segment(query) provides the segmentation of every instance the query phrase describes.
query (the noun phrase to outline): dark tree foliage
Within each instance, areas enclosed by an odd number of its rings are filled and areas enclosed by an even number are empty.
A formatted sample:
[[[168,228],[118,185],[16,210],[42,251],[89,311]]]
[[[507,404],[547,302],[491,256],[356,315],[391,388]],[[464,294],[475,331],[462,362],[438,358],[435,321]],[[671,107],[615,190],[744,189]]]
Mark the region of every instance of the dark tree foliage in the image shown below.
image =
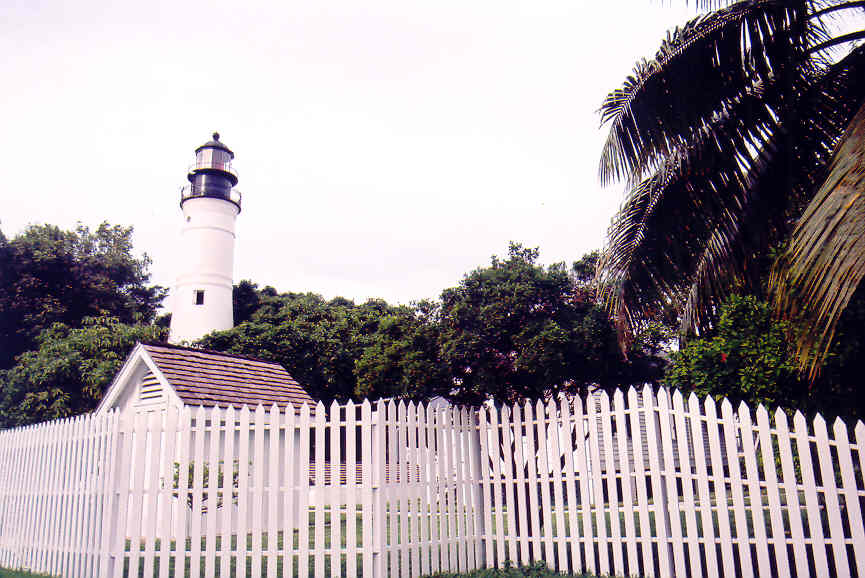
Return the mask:
[[[15,365],[7,370],[0,370],[0,428],[12,427],[75,415],[95,409],[129,352],[138,341],[158,341],[164,339],[167,331],[154,325],[126,324],[113,317],[85,318],[81,327],[73,328],[58,322],[41,333],[37,339],[37,348],[20,354]]]
[[[625,361],[617,347],[615,331],[607,315],[595,302],[594,293],[585,286],[573,282],[563,263],[545,268],[536,264],[538,250],[512,243],[506,261],[493,256],[491,265],[466,274],[460,285],[442,292],[440,319],[441,328],[440,351],[453,379],[451,398],[462,403],[477,404],[488,398],[510,403],[519,399],[546,397],[560,391],[582,393],[595,385],[608,388],[624,383],[648,381],[658,376],[657,368],[648,363],[641,366]],[[586,277],[584,261],[573,268],[576,278]]]
[[[748,402],[753,408],[762,403],[769,407],[782,407],[800,410],[809,414],[818,412],[830,420],[837,416],[856,419],[865,416],[865,400],[858,389],[865,367],[865,354],[861,328],[865,322],[865,293],[859,292],[853,300],[839,323],[839,338],[827,357],[822,373],[817,380],[809,381],[798,371],[795,344],[789,337],[798,331],[794,324],[774,317],[771,305],[758,297],[733,295],[727,298],[720,308],[719,320],[711,335],[691,340],[679,351],[673,354],[664,379],[665,385],[685,391]]]
[[[65,231],[51,225],[33,225],[9,241],[0,234],[0,370],[12,367],[16,356],[37,346],[37,339],[41,332],[58,322],[76,328],[85,317],[110,315],[127,324],[151,322],[165,294],[163,287],[148,285],[150,259],[145,255],[137,259],[132,252],[132,228],[103,223],[94,231],[80,224],[74,231]]]

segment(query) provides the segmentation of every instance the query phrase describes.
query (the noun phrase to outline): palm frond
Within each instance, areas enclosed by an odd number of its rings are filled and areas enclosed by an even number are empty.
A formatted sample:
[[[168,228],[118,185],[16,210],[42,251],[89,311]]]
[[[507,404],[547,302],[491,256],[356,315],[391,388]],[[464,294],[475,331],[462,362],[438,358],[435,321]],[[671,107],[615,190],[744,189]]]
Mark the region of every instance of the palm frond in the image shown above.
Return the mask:
[[[741,277],[746,249],[737,247],[751,239],[739,230],[738,221],[754,206],[751,197],[753,186],[765,172],[779,129],[777,116],[772,110],[780,96],[776,87],[757,85],[740,97],[724,104],[709,125],[696,132],[689,143],[668,157],[654,174],[632,189],[610,227],[607,244],[599,262],[597,278],[601,298],[617,319],[624,339],[645,313],[661,303],[672,303],[681,309],[685,298],[688,329],[704,329],[708,320],[694,314],[700,296],[704,302],[721,295],[722,281]]]
[[[837,148],[827,177],[797,224],[788,249],[772,277],[771,284],[775,293],[778,310],[791,317],[802,319],[804,329],[798,343],[800,367],[815,376],[829,348],[840,316],[865,274],[865,105],[861,105]]]
[[[737,98],[758,83],[769,81],[781,71],[786,60],[803,45],[802,39],[795,37],[793,23],[804,20],[804,14],[790,3],[777,0],[746,0],[693,20],[669,34],[653,60],[640,61],[622,87],[609,94],[600,108],[601,124],[610,124],[610,131],[601,155],[600,176],[603,185],[615,180],[626,179],[631,187],[660,165],[661,159],[692,139],[693,132],[710,123],[721,103]]]

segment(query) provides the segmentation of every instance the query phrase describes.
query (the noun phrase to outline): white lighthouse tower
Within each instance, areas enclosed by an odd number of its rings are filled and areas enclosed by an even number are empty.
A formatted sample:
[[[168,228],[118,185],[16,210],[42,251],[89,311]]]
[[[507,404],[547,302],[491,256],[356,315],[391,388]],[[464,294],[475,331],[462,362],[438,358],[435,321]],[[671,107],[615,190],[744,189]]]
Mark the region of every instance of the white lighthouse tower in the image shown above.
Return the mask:
[[[181,267],[174,289],[169,341],[175,343],[193,341],[213,331],[233,328],[232,290],[235,231],[236,218],[241,209],[241,195],[232,188],[239,182],[231,163],[235,154],[219,140],[219,133],[213,133],[213,139],[196,149],[196,161],[189,169],[187,177],[190,184],[182,189],[180,204],[184,219],[179,250],[181,254]]]

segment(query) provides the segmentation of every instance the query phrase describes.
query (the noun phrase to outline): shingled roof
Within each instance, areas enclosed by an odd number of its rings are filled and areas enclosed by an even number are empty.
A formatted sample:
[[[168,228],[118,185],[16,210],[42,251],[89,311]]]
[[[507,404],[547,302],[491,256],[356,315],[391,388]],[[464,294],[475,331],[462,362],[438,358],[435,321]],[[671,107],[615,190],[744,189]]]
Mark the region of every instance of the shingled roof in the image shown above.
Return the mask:
[[[280,364],[273,362],[212,351],[158,343],[142,343],[141,345],[180,398],[184,404],[194,406],[232,406],[239,409],[242,405],[256,406],[260,404],[267,406],[274,404],[281,406],[291,403],[296,406],[303,404],[315,405],[314,401]]]

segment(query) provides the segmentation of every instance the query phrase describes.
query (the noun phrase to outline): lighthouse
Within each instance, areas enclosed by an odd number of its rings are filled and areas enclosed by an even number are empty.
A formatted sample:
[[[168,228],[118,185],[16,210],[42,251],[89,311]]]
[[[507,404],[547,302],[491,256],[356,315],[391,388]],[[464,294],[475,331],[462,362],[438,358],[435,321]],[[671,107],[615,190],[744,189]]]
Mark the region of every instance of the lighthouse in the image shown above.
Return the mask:
[[[221,141],[219,133],[213,133],[212,139],[195,150],[195,163],[189,167],[187,178],[190,183],[182,188],[180,202],[183,219],[179,248],[180,258],[180,269],[174,289],[169,339],[171,343],[192,342],[213,331],[233,328],[233,309],[232,302],[233,268],[236,219],[241,209],[241,195],[234,188],[239,179],[231,165],[235,154]]]

